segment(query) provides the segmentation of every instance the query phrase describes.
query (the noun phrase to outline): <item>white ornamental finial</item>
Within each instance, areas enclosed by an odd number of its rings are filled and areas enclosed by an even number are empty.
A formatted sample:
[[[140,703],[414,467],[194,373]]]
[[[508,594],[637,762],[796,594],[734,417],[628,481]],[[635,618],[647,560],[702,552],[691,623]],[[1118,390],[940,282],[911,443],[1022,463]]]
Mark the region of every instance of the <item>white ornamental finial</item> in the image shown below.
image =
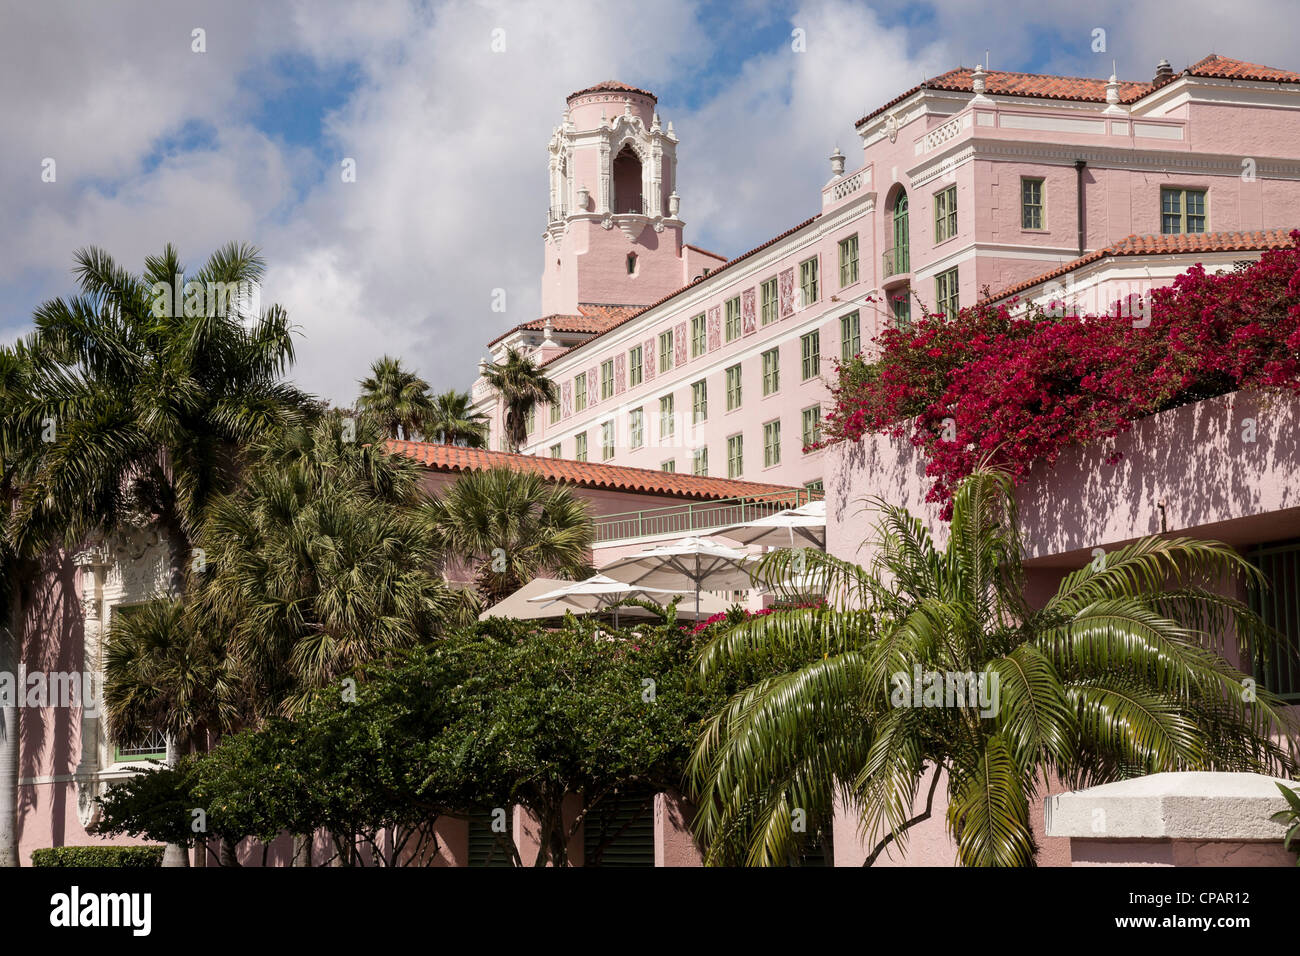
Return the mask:
[[[829,158],[832,166],[832,172],[834,177],[838,177],[843,176],[845,170],[846,158],[836,146]]]
[[[973,91],[978,95],[983,95],[986,91],[986,80],[988,75],[984,70],[983,65],[978,65],[972,74],[972,81]]]

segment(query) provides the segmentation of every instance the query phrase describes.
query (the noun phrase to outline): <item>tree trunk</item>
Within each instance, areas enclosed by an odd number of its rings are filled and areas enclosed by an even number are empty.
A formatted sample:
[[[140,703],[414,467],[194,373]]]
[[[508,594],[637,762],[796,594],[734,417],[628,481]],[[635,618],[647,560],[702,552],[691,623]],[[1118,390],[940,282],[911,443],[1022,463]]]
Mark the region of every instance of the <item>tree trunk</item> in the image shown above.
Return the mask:
[[[180,844],[167,844],[164,853],[161,865],[165,867],[190,867],[188,849]],[[174,766],[178,756],[173,734],[165,734],[166,744],[166,766]]]
[[[293,848],[291,866],[296,867],[312,867],[313,834],[294,834],[293,839]]]
[[[219,861],[220,867],[241,867],[238,857],[235,842],[231,839],[225,838],[220,841]]]
[[[13,681],[14,701],[6,700],[0,710],[0,867],[19,867],[18,835],[19,723],[19,701],[22,690],[17,684],[19,645],[11,627],[0,628],[0,678],[8,677]],[[18,621],[11,602],[10,624]]]

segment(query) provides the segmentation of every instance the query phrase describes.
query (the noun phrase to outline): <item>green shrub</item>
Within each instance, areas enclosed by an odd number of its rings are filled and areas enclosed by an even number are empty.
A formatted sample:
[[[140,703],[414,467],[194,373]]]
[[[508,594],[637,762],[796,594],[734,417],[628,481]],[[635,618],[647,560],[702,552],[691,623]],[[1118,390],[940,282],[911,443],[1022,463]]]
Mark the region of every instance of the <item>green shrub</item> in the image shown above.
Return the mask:
[[[164,847],[159,845],[142,846],[67,846],[33,850],[31,864],[35,867],[103,867],[148,868],[161,866]]]

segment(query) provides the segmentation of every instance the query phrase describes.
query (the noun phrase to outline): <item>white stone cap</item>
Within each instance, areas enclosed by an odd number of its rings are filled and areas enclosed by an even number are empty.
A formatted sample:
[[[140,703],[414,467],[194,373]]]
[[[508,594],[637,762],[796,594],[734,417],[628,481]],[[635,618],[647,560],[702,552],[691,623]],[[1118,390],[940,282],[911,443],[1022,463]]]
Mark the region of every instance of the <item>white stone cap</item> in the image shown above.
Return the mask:
[[[1252,840],[1282,840],[1286,827],[1270,820],[1271,814],[1288,808],[1276,785],[1280,783],[1294,790],[1300,787],[1299,782],[1252,773],[1207,772],[1170,772],[1149,775],[1048,797],[1044,804],[1047,836],[1100,839]]]

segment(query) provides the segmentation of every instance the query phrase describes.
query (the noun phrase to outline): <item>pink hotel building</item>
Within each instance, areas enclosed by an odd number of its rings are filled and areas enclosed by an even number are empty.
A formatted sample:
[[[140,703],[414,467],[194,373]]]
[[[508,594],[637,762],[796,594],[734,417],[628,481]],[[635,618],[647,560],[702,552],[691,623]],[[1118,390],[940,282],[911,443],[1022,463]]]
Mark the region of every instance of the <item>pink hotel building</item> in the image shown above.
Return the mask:
[[[829,552],[862,562],[862,497],[878,493],[921,514],[941,539],[946,529],[925,497],[924,466],[908,443],[878,436],[810,452],[835,361],[864,349],[887,322],[906,322],[918,305],[945,312],[984,296],[1040,302],[1065,299],[1086,312],[1169,280],[1195,262],[1222,268],[1287,242],[1287,230],[1300,225],[1300,75],[1211,55],[1176,75],[1163,61],[1151,82],[1123,82],[956,69],[911,89],[857,121],[864,152],[855,170],[837,152],[816,215],[732,260],[684,243],[673,126],[661,123],[653,93],[610,82],[573,94],[550,142],[550,211],[544,240],[543,317],[512,328],[489,345],[497,358],[512,344],[536,356],[562,391],[558,407],[537,409],[523,456],[410,441],[392,447],[424,463],[434,490],[462,471],[501,465],[531,470],[575,488],[597,512],[596,566],[656,538],[733,523],[729,500],[788,500],[791,490],[810,485],[826,493]],[[1218,538],[1252,556],[1275,585],[1261,613],[1296,639],[1300,631],[1300,403],[1237,393],[1151,416],[1118,440],[1119,465],[1106,464],[1107,448],[1075,449],[1019,489],[1031,587],[1045,594],[1094,552],[1162,531]],[[1118,793],[1052,796],[1050,813],[1036,813],[1041,864],[1278,861],[1279,841],[1263,822],[1277,793],[1269,781],[1235,780],[1228,810],[1172,823],[1166,809],[1225,799],[1212,775],[1173,774],[1122,782]],[[45,586],[24,600],[21,659],[29,671],[92,669],[116,609],[170,591],[166,541],[156,528],[139,528],[50,557]],[[19,744],[19,836],[23,865],[34,847],[97,843],[95,794],[138,768],[145,753],[113,747],[95,711],[62,708],[23,711]],[[633,856],[664,866],[699,863],[689,832],[689,808],[677,794],[657,794]],[[915,828],[905,862],[896,852],[876,864],[952,864],[940,799],[930,820]],[[448,821],[441,864],[472,866],[485,843],[482,821]],[[837,865],[854,865],[866,857],[851,808],[841,808],[824,847]],[[1300,704],[1300,658],[1255,675]],[[493,445],[502,440],[501,412],[481,379],[473,386],[477,406],[490,414]],[[512,828],[527,860],[536,849],[536,834],[517,807]],[[1116,827],[1099,836],[1088,825],[1105,806]],[[674,520],[643,522],[645,508]]]
[[[1057,77],[960,68],[924,82],[857,121],[863,151],[856,169],[837,151],[815,215],[730,260],[686,243],[676,168],[677,137],[650,92],[611,81],[572,94],[549,143],[550,209],[543,239],[542,317],[512,328],[488,344],[495,359],[511,345],[533,355],[560,389],[560,404],[536,410],[523,453],[783,484],[822,486],[827,453],[805,450],[815,439],[835,360],[858,353],[888,323],[905,322],[921,305],[942,313],[1015,287],[1025,299],[1069,297],[1084,309],[1104,308],[1121,295],[1166,282],[1194,262],[1228,265],[1279,242],[1300,217],[1300,75],[1212,55],[1176,74],[1163,60],[1150,82]],[[481,378],[472,391],[479,409],[491,415],[493,447],[503,447],[502,414]]]

